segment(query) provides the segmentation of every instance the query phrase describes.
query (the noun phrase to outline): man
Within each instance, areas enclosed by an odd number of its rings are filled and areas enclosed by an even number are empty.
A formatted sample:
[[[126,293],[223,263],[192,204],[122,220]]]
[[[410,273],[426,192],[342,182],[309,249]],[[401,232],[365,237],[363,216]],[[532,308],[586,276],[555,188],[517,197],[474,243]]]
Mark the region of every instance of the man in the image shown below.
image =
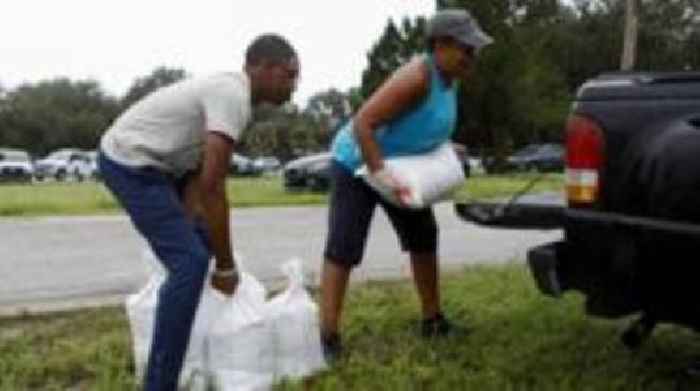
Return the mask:
[[[243,72],[218,74],[208,77],[185,80],[154,92],[132,106],[113,123],[101,140],[99,163],[105,183],[123,207],[137,230],[145,239],[168,271],[168,277],[159,292],[153,339],[143,389],[150,391],[176,390],[184,355],[187,348],[193,320],[208,270],[211,254],[216,259],[211,278],[212,287],[228,295],[234,294],[238,281],[230,238],[229,215],[225,182],[234,146],[251,118],[252,106],[265,102],[279,105],[289,100],[295,88],[300,68],[294,48],[283,37],[267,33],[255,39],[248,48]],[[202,219],[195,219],[189,199],[197,199]]]

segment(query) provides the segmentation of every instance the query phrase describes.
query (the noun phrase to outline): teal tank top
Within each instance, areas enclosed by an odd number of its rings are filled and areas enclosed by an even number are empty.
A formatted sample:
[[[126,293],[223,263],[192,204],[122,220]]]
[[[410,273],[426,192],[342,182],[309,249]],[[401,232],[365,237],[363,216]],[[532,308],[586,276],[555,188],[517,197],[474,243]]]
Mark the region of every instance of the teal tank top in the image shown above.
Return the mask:
[[[423,58],[430,71],[430,89],[423,101],[414,109],[403,114],[376,130],[375,136],[384,157],[389,157],[424,153],[437,147],[449,139],[455,129],[457,113],[456,96],[456,89],[453,84],[447,85],[440,76],[431,55],[427,55]],[[355,122],[351,120],[339,131],[332,143],[331,152],[335,160],[353,172],[364,163],[360,148],[355,138],[353,127]]]

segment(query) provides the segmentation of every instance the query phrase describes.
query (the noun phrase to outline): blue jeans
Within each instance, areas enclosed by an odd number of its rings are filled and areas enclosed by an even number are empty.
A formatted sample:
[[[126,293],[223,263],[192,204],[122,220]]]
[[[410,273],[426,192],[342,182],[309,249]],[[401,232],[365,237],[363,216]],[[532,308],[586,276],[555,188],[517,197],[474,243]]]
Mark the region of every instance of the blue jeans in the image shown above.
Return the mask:
[[[169,274],[160,289],[156,311],[154,331],[144,384],[145,391],[175,391],[190,337],[193,321],[207,273],[210,256],[210,249],[206,233],[201,224],[198,224],[186,215],[181,196],[184,183],[154,168],[147,167],[139,168],[128,167],[113,161],[101,152],[98,159],[99,168],[105,184],[121,204],[137,230],[146,240]]]

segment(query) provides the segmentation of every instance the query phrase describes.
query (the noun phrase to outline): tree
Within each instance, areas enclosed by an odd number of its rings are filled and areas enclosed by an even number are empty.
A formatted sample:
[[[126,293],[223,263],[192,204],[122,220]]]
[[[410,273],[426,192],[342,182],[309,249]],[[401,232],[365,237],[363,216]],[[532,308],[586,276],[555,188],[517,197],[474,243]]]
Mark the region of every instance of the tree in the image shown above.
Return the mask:
[[[473,148],[494,150],[496,154],[505,155],[514,147],[525,143],[556,140],[570,101],[564,74],[550,56],[551,49],[561,46],[558,35],[567,19],[566,9],[556,0],[515,0],[494,2],[486,0],[456,0],[442,2],[441,6],[464,7],[472,13],[486,31],[495,38],[495,44],[480,52],[474,77],[462,87],[459,96],[459,115],[457,132],[454,137],[456,141],[467,144]]]
[[[254,156],[269,155],[275,156],[284,161],[289,160],[307,152],[326,150],[330,141],[328,130],[308,112],[300,112],[296,108],[288,109],[282,109],[268,105],[264,105],[255,109],[253,124],[246,129],[241,137],[243,143],[238,146],[238,151]]]
[[[415,54],[425,50],[424,41],[426,20],[420,17],[412,21],[406,18],[402,21],[402,27],[400,31],[393,20],[389,19],[383,33],[367,55],[368,66],[363,73],[360,91],[363,99],[368,98],[384,81],[390,74],[403,64]]]
[[[119,113],[119,105],[117,100],[104,94],[99,84],[95,81],[73,81],[63,78],[31,84],[24,84],[14,90],[8,91],[3,101],[3,108],[0,112],[0,128],[2,132],[2,145],[25,149],[36,155],[43,154],[60,147],[75,147],[94,150],[102,133]]]
[[[159,88],[166,86],[183,79],[188,76],[185,70],[177,68],[169,68],[162,66],[153,70],[151,74],[136,79],[125,95],[122,100],[122,107],[126,108],[135,102]]]
[[[633,69],[635,65],[637,55],[638,23],[638,0],[626,0],[625,24],[624,29],[623,48],[622,52],[620,70],[627,71]]]
[[[350,96],[332,88],[331,89],[315,94],[309,99],[305,113],[311,115],[314,119],[328,135],[328,138],[332,138],[336,131],[339,125],[345,122],[350,116],[352,112]]]
[[[639,17],[639,33],[637,49],[637,68],[643,70],[666,71],[675,71],[687,69],[698,69],[699,63],[693,47],[693,37],[700,28],[700,0],[670,0],[666,1],[640,0],[638,9]]]

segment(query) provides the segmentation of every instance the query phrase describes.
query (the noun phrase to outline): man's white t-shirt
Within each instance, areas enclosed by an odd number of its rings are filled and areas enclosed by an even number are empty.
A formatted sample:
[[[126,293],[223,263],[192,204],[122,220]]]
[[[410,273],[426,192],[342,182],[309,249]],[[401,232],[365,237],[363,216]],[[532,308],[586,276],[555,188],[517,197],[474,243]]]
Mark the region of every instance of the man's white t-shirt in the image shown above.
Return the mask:
[[[218,132],[234,140],[238,140],[251,118],[250,81],[245,73],[221,73],[209,77],[184,80],[156,91],[134,104],[113,123],[102,138],[100,147],[108,157],[121,164],[134,167],[152,166],[177,176],[198,168],[201,163],[206,132],[211,131]]]

